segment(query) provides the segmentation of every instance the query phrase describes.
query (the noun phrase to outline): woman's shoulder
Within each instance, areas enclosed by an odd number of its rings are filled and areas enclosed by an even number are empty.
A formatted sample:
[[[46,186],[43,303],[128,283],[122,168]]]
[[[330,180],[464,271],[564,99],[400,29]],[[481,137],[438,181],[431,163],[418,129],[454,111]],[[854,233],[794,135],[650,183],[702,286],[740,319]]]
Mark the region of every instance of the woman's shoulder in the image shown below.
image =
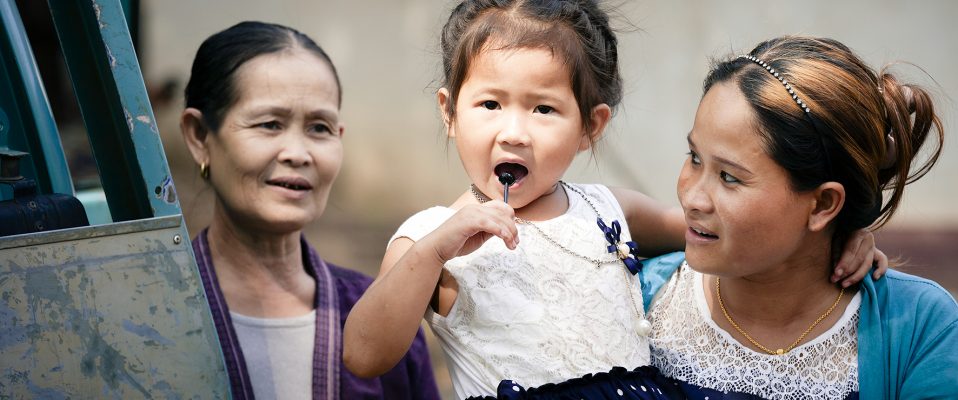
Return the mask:
[[[952,294],[937,283],[931,280],[896,270],[889,270],[884,277],[873,283],[881,313],[890,321],[911,321],[929,326],[938,324],[947,325],[958,323],[958,304]]]
[[[958,313],[958,303],[952,295],[937,282],[924,278],[896,270],[888,270],[884,278],[887,287],[890,295],[898,301],[907,302],[921,303],[923,307],[932,304],[939,304],[944,307],[952,309],[956,313]]]

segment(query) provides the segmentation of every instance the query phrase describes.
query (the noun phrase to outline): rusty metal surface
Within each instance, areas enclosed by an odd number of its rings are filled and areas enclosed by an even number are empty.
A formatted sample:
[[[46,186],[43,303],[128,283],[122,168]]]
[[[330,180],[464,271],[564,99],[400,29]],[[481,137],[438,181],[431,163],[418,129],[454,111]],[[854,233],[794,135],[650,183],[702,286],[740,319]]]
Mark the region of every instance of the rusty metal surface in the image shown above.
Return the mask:
[[[98,227],[90,227],[0,239],[0,398],[225,398],[229,396],[228,382],[215,332],[193,259],[189,238],[179,215]]]

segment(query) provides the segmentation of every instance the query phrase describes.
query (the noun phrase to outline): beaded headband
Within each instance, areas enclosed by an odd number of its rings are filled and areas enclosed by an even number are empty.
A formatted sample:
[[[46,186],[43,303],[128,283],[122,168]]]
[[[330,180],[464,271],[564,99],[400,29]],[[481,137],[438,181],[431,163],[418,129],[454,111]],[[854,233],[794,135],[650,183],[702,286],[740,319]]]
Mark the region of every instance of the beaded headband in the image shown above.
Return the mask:
[[[777,72],[766,62],[760,59],[750,55],[742,55],[738,58],[746,59],[755,63],[761,66],[774,76],[778,80],[782,83],[790,95],[803,110],[806,113],[811,113],[806,103],[799,99],[794,90],[785,78],[783,77]]]
[[[798,97],[790,83],[778,72],[766,62],[756,57],[749,55],[741,55],[737,58],[749,60],[764,68],[768,72],[784,86],[793,99],[800,107],[804,112],[803,114],[806,120],[810,122],[814,129],[818,134],[819,141],[824,155],[826,165],[829,175],[834,175],[833,164],[826,143],[825,137],[822,133],[824,131],[817,119],[812,117],[810,110],[806,103]]]

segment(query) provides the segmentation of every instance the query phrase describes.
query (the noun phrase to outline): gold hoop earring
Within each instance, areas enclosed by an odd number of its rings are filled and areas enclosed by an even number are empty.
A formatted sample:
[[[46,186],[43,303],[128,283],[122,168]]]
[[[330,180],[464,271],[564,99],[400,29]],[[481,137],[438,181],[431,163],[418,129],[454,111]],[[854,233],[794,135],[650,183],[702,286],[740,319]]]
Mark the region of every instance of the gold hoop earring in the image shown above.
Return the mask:
[[[209,164],[206,162],[202,162],[200,166],[200,176],[205,180],[209,180],[210,173],[209,168]]]

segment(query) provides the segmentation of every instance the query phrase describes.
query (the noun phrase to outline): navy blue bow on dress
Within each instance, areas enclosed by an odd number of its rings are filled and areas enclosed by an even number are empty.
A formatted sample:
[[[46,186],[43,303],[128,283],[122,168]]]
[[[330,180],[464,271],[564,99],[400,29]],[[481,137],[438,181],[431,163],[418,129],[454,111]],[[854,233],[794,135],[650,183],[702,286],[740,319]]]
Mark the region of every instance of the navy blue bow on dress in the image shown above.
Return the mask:
[[[601,217],[597,219],[597,224],[604,233],[606,239],[609,244],[607,247],[608,252],[615,254],[624,262],[630,273],[634,275],[641,271],[643,264],[639,261],[637,251],[638,251],[637,244],[633,241],[621,242],[621,225],[617,220],[613,220],[611,228],[605,224]],[[619,250],[620,244],[625,244],[629,249],[627,253]]]

